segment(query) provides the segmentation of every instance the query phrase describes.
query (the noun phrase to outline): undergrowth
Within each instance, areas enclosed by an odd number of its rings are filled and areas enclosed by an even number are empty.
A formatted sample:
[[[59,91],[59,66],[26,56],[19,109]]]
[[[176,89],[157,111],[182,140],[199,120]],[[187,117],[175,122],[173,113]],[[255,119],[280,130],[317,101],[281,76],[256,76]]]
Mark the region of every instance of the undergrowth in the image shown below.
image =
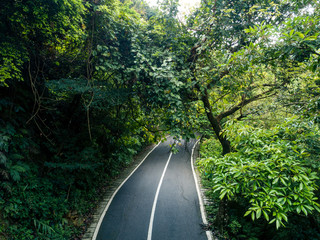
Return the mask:
[[[232,124],[233,134],[229,139],[234,147],[234,152],[221,156],[221,148],[218,141],[212,137],[203,139],[200,150],[200,157],[198,164],[201,171],[203,184],[208,190],[206,194],[211,203],[206,206],[210,224],[214,235],[220,239],[240,240],[245,239],[255,240],[262,239],[269,240],[320,239],[319,190],[318,191],[319,182],[318,172],[319,166],[319,154],[317,150],[319,142],[319,131],[317,125],[303,123],[294,118],[268,130],[257,127],[252,127],[242,122]],[[230,130],[227,126],[226,131]]]

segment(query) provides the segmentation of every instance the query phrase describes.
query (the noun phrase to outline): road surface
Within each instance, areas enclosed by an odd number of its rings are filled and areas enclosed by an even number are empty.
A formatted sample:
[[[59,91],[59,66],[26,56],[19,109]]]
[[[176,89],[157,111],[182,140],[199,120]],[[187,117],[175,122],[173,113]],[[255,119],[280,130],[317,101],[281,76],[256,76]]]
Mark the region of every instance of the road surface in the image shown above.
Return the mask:
[[[160,144],[154,149],[140,166],[127,180],[118,191],[107,207],[104,214],[97,227],[93,240],[203,240],[208,240],[206,233],[201,227],[203,223],[199,204],[199,200],[191,165],[191,155],[192,149],[195,144],[195,140],[188,142],[181,140],[177,145],[179,152],[175,154],[171,153],[169,145],[174,143],[174,139],[170,138],[168,140]]]

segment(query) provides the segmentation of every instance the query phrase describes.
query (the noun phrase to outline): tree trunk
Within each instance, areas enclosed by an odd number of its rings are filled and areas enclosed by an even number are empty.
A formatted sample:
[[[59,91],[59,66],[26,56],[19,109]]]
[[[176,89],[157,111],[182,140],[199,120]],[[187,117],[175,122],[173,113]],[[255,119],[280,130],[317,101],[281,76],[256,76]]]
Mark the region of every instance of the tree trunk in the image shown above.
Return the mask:
[[[228,208],[228,200],[225,198],[223,198],[219,203],[218,211],[215,219],[215,223],[220,233],[221,234],[223,235],[225,231],[225,227],[226,228],[229,221]]]
[[[202,97],[202,101],[204,104],[205,109],[207,117],[216,135],[222,146],[223,150],[222,155],[224,155],[231,152],[231,145],[229,141],[227,140],[225,136],[222,136],[222,128],[218,119],[214,117],[211,106],[209,100],[207,91],[205,89],[205,92],[203,96]]]

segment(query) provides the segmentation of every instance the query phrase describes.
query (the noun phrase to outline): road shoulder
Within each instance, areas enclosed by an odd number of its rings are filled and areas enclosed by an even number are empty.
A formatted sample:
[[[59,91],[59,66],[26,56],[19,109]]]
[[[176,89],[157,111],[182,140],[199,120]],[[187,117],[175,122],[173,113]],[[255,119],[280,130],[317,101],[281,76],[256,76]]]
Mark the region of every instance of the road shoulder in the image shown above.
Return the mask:
[[[207,216],[205,208],[206,205],[208,205],[209,201],[205,195],[206,190],[202,184],[201,181],[200,173],[196,164],[196,162],[200,155],[200,147],[201,141],[200,141],[195,145],[192,157],[192,162],[193,168],[195,175],[195,179],[197,186],[197,187],[199,190],[198,194],[201,196],[199,196],[200,208],[204,208],[205,209],[201,209],[201,214],[205,216],[201,216],[206,220],[204,220],[204,224],[207,224]],[[208,230],[206,230],[206,232],[208,240],[216,240],[218,239],[214,237],[212,232]],[[207,228],[207,226],[204,226],[204,228]]]
[[[120,186],[141,163],[146,157],[154,148],[157,145],[155,144],[149,146],[142,150],[139,154],[135,156],[133,163],[123,171],[115,181],[111,183],[104,195],[103,199],[100,202],[93,215],[92,221],[84,234],[81,239],[84,240],[92,240],[100,219],[104,212],[108,204],[115,192]],[[205,206],[207,202],[205,195],[205,190],[201,182],[200,174],[196,165],[196,161],[199,156],[199,143],[197,143],[193,152],[192,162],[193,168],[194,166],[196,184],[197,184],[200,190],[200,198]],[[212,231],[207,231],[208,240],[217,240],[213,236]],[[204,212],[205,216],[203,217],[207,218],[205,211]]]
[[[153,144],[146,147],[134,157],[134,160],[129,167],[125,168],[123,171],[115,181],[111,183],[108,189],[105,193],[103,198],[98,205],[98,206],[93,215],[92,221],[84,234],[81,239],[84,240],[92,240],[93,236],[98,225],[100,219],[105,209],[112,197],[114,193],[119,187],[126,179],[141,163],[145,158],[152,150],[156,145],[157,144]]]

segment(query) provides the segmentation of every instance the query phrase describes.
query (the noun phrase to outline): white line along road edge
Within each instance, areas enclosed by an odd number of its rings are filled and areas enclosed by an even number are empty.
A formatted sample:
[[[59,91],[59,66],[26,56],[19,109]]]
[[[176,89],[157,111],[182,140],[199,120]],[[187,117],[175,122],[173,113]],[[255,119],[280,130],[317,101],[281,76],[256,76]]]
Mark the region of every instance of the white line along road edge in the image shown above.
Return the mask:
[[[155,212],[158,198],[162,183],[168,166],[172,156],[172,150],[167,161],[166,165],[164,169],[159,183],[158,186],[155,196],[154,200],[151,214],[150,219],[148,231],[148,235],[147,240],[151,240],[152,238],[153,223],[154,219]]]
[[[103,220],[109,207],[111,204],[115,196],[120,189],[125,183],[134,173],[146,159],[154,150],[156,148],[160,145],[161,141],[144,157],[144,158],[139,164],[131,173],[121,184],[116,190],[113,194],[108,202],[108,203],[103,212],[95,229],[94,236],[93,234],[92,240],[96,240],[97,236]]]
[[[194,161],[193,157],[195,148],[198,143],[199,143],[200,139],[198,139],[194,145],[192,149],[191,156],[191,165],[194,178],[198,195],[199,202],[202,219],[204,225],[207,225],[208,223],[206,216],[205,208],[204,205],[200,190],[200,189],[196,174],[194,167]],[[212,236],[211,231],[206,231],[206,233],[208,240],[212,240],[213,239]]]

